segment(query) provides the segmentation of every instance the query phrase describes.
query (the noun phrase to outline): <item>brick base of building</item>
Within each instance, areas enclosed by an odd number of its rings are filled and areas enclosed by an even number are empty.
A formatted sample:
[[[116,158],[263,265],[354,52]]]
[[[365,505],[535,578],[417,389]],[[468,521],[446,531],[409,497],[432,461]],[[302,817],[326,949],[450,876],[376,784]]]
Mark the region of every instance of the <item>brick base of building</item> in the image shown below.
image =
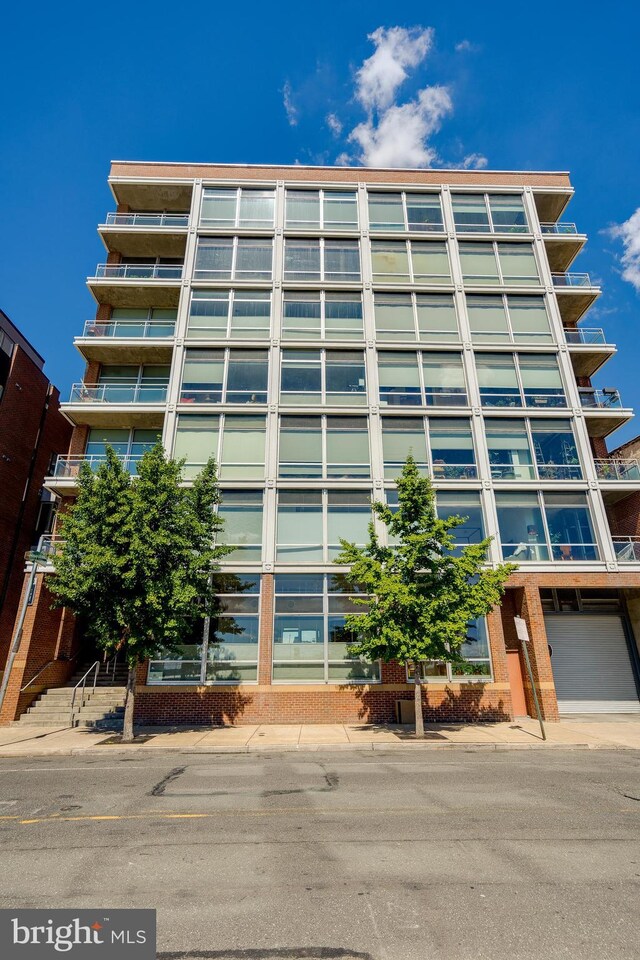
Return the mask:
[[[386,723],[396,721],[396,700],[406,700],[413,703],[414,693],[412,684],[351,685],[331,687],[313,685],[277,687],[244,684],[225,688],[207,686],[188,688],[172,686],[141,686],[137,688],[135,718],[139,724],[191,724],[202,725],[284,723]],[[425,720],[449,722],[504,721],[512,718],[511,699],[508,684],[474,682],[434,687],[424,684],[423,689],[423,709]]]

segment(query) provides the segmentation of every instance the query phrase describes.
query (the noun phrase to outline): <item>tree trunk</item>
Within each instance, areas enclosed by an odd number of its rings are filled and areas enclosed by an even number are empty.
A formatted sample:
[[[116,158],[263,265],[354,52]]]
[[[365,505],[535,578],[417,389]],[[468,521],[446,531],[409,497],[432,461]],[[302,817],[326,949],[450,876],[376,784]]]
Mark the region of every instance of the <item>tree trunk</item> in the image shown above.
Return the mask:
[[[420,668],[420,664],[416,662],[414,665],[414,686],[415,708],[415,734],[417,738],[424,738],[424,725],[422,705],[422,692]]]
[[[137,664],[131,665],[130,663],[129,668],[126,692],[122,742],[131,743],[134,739],[134,718],[135,688],[137,669]]]

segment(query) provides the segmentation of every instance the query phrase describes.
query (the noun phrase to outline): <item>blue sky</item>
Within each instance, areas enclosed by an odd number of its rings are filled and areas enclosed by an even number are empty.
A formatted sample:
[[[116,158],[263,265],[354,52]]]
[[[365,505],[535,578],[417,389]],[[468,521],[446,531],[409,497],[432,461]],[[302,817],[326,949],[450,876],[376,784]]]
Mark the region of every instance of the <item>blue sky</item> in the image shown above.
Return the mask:
[[[640,205],[640,88],[637,51],[640,9],[625,1],[596,5],[540,2],[533,8],[524,4],[344,2],[223,5],[187,1],[179,5],[160,2],[111,7],[93,4],[11,4],[3,13],[3,83],[0,92],[0,187],[3,225],[0,242],[0,305],[46,358],[46,372],[66,395],[72,380],[81,378],[83,365],[71,342],[95,309],[83,282],[104,255],[95,227],[114,206],[106,181],[110,159],[333,164],[341,154],[358,155],[358,145],[345,139],[366,117],[355,95],[355,74],[375,48],[367,36],[380,27],[434,28],[429,51],[394,91],[397,103],[411,103],[426,86],[446,87],[450,108],[426,143],[436,165],[452,165],[478,154],[494,169],[569,169],[577,192],[565,215],[591,236],[574,269],[587,270],[603,282],[604,294],[588,318],[588,325],[603,326],[620,351],[595,380],[598,385],[620,387],[626,405],[640,406],[636,326],[640,293],[621,277],[623,242],[603,233],[611,224],[628,221]],[[640,238],[628,228],[627,274],[640,283],[633,246]],[[640,431],[633,423],[611,438],[618,443]]]

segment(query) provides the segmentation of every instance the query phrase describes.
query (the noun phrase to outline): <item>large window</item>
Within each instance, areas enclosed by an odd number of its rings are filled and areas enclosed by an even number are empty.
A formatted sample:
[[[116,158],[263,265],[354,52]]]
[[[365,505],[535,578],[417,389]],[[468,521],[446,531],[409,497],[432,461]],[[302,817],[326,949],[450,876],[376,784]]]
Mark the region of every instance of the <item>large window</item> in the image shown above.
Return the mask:
[[[366,389],[364,357],[362,352],[311,350],[283,350],[282,357],[280,403],[284,404],[297,405],[309,405],[330,404],[342,406],[366,405]]]
[[[280,490],[278,500],[277,537],[277,561],[285,563],[317,563],[331,561],[341,552],[340,541],[341,537],[362,546],[368,539],[368,524],[371,519],[371,495],[369,491],[344,490],[336,491],[306,490]]]
[[[217,187],[204,189],[200,222],[202,226],[273,228],[274,219],[275,191],[271,190],[244,188],[230,188]]]
[[[379,681],[379,663],[372,664],[351,657],[348,648],[357,639],[345,626],[346,614],[363,614],[367,608],[353,601],[357,598],[365,598],[353,586],[346,584],[340,576],[321,574],[280,574],[275,577],[275,605],[273,651],[273,681],[294,682],[338,683]]]
[[[495,493],[503,558],[519,563],[525,561],[590,561],[599,559],[599,552],[594,533],[586,494],[577,492],[566,493],[545,491],[544,493]]]
[[[218,465],[218,474],[221,480],[264,479],[266,420],[264,416],[250,416],[230,414],[207,416],[186,414],[178,417],[174,450],[174,456],[178,459],[185,458],[185,476],[190,479],[199,473],[210,456],[214,456]]]
[[[427,425],[422,417],[382,417],[382,426],[385,479],[396,479],[400,474],[408,453],[413,456],[421,473],[429,473],[436,480],[449,480],[472,479],[477,477],[476,460],[469,419],[431,418]]]
[[[356,282],[361,280],[359,244],[357,240],[294,239],[289,238],[285,239],[284,263],[284,280],[311,281],[331,281]]]
[[[548,343],[553,341],[548,316],[543,297],[518,296],[514,295],[468,295],[466,299],[470,327],[474,343],[495,342],[538,343]]]
[[[464,659],[464,663],[444,663],[440,661],[431,661],[421,664],[421,674],[424,681],[429,682],[463,682],[474,679],[487,680],[491,675],[491,664],[489,646],[485,618],[479,618],[468,623],[466,628],[465,641],[459,649],[461,655]],[[407,671],[408,680],[413,678],[413,667],[409,665]]]
[[[521,195],[491,194],[452,194],[452,202],[455,225],[457,233],[528,233],[529,229]]]
[[[453,295],[447,294],[428,294],[376,292],[374,298],[376,333],[377,339],[382,341],[417,340],[427,342],[447,342],[459,340],[458,322]]]
[[[286,227],[301,229],[320,229],[333,231],[342,230],[356,230],[358,226],[357,195],[353,190],[332,191],[328,190],[308,190],[286,189]]]
[[[484,407],[519,407],[524,406],[541,408],[566,407],[566,399],[556,358],[550,354],[504,354],[476,353],[476,363],[481,401]]]
[[[208,290],[192,290],[187,333],[187,339],[268,339],[270,334],[271,296],[270,291],[252,290]]]
[[[260,575],[222,574],[216,576],[215,585],[219,606],[219,614],[208,621],[197,620],[193,624],[192,635],[180,650],[149,662],[148,683],[230,683],[255,682],[257,678],[259,612],[260,602]]]
[[[84,386],[81,399],[113,403],[164,403],[166,398],[170,369],[168,365],[122,365],[106,364],[101,367],[97,386]]]
[[[439,353],[387,352],[379,352],[378,365],[380,396],[380,403],[387,406],[393,405],[414,406],[463,406],[467,404],[467,393],[461,355],[457,352]]]
[[[113,308],[109,322],[105,323],[98,321],[87,324],[85,331],[86,335],[93,336],[107,336],[121,338],[161,338],[174,336],[177,313],[177,309],[153,308],[143,308]]]
[[[451,531],[454,542],[453,551],[454,555],[460,555],[465,546],[481,543],[485,536],[485,528],[480,495],[477,491],[469,490],[461,490],[449,491],[438,490],[436,494],[436,508],[439,519],[445,519],[451,516],[460,516],[465,522]],[[397,511],[399,502],[397,488],[385,490],[386,502],[393,512]],[[389,544],[397,544],[398,540],[387,531],[387,539]]]
[[[341,340],[363,340],[363,323],[362,296],[358,293],[317,291],[319,292],[285,291],[283,300],[282,339],[297,340],[318,339]]]
[[[225,403],[247,404],[266,403],[267,395],[268,355],[266,351],[250,350],[202,350],[190,349],[186,351],[180,399],[182,403]]]
[[[500,243],[462,242],[458,245],[464,282],[469,286],[482,285],[538,286],[541,282],[539,276],[533,248],[530,243]]]
[[[439,193],[404,193],[368,192],[369,226],[371,232],[394,232],[398,231],[435,232],[441,233],[444,229]]]
[[[493,480],[582,480],[582,472],[575,439],[570,421],[541,419],[522,420],[509,418],[501,419],[486,418],[485,426],[491,473]]]
[[[194,279],[217,281],[233,280],[270,281],[272,277],[273,240],[269,238],[212,237],[200,236],[197,245],[194,274]]]
[[[332,417],[283,416],[280,423],[279,444],[279,477],[283,479],[299,478],[312,479],[341,479],[368,478],[370,474],[369,442],[367,420],[363,417]]]
[[[220,538],[221,542],[233,548],[231,552],[225,556],[225,562],[253,563],[260,562],[262,554],[263,530],[263,492],[251,490],[224,490],[219,508],[219,515],[224,519],[224,526]]]
[[[106,459],[106,446],[111,446],[129,472],[134,473],[138,462],[146,451],[150,450],[160,439],[160,434],[158,430],[140,429],[115,429],[93,428],[89,430],[85,451],[84,458],[92,467],[96,467]],[[73,469],[74,464],[70,462],[69,467]]]
[[[374,282],[387,283],[446,284],[451,283],[450,268],[446,243],[410,240],[371,240],[372,273]]]

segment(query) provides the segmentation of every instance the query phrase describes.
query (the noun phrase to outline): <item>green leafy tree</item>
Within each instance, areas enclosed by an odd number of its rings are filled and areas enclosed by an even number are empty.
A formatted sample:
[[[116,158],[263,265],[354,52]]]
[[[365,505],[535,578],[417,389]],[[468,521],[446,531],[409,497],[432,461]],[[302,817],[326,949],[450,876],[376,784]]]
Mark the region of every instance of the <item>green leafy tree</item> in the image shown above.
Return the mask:
[[[160,442],[144,454],[137,466],[137,477],[131,477],[112,448],[107,447],[105,461],[95,473],[84,463],[78,477],[78,497],[60,521],[62,545],[54,560],[55,572],[51,585],[56,605],[69,608],[81,619],[87,636],[110,655],[121,654],[128,664],[123,740],[132,741],[136,674],[138,664],[164,650],[171,654],[193,630],[194,622],[215,613],[216,605],[212,581],[213,572],[229,548],[216,544],[223,522],[213,509],[219,500],[215,461],[211,458],[189,488],[182,483],[183,462],[167,458]]]
[[[371,522],[368,542],[363,548],[341,539],[342,552],[334,562],[351,567],[344,577],[358,587],[369,599],[356,599],[355,604],[366,605],[366,613],[348,615],[346,625],[358,639],[350,648],[350,654],[370,661],[381,660],[413,665],[417,736],[424,737],[422,702],[422,665],[429,660],[465,664],[460,650],[467,638],[469,622],[488,613],[501,600],[507,579],[516,568],[515,564],[502,564],[492,569],[486,567],[486,554],[491,538],[466,546],[456,556],[452,532],[467,519],[457,515],[439,519],[436,513],[434,493],[430,480],[420,476],[414,459],[409,456],[397,481],[399,504],[396,512],[381,502],[373,502],[373,513],[384,523],[390,535],[388,546],[381,545]]]

